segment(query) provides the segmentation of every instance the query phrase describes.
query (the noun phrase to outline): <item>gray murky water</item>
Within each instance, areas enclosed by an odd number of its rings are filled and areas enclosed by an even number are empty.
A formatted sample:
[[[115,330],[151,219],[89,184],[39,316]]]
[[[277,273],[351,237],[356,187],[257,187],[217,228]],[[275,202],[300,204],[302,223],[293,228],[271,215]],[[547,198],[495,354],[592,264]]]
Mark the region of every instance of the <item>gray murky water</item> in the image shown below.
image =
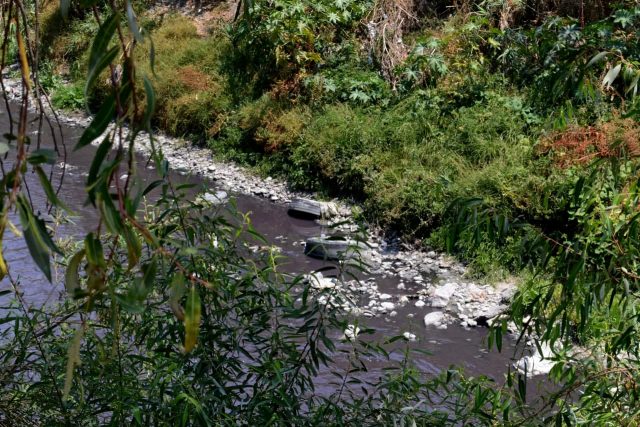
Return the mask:
[[[409,331],[417,336],[417,341],[409,346],[431,353],[414,355],[413,360],[424,373],[437,373],[453,365],[461,366],[468,374],[489,376],[500,382],[508,365],[512,363],[514,343],[507,343],[502,353],[487,351],[486,338],[487,330],[483,328],[471,329],[451,325],[445,330],[425,327],[421,320],[430,309],[408,305],[397,308],[397,316],[366,319],[366,325],[377,330],[375,338],[393,337]],[[285,269],[295,273],[309,272],[325,266],[323,261],[309,258],[303,255],[303,247],[295,243],[320,234],[323,230],[322,226],[312,221],[292,217],[287,214],[286,207],[272,203],[266,200],[243,195],[233,195],[241,212],[251,212],[252,221],[256,229],[270,241],[282,248],[282,254],[286,256]],[[95,147],[87,147],[77,153],[71,150],[82,130],[78,128],[64,126],[59,132],[63,133],[68,153],[65,175],[59,196],[77,215],[69,218],[58,230],[58,235],[77,237],[96,226],[98,218],[93,208],[85,206],[85,181],[88,168],[95,151]],[[62,285],[54,285],[48,282],[32,262],[23,239],[7,231],[4,244],[6,259],[15,278],[19,279],[26,301],[35,306],[41,306],[66,296]],[[39,186],[35,175],[29,174],[27,181],[30,185],[30,194],[36,209],[45,210],[45,197]],[[392,277],[376,277],[381,292],[395,293],[399,279]],[[389,365],[388,361],[381,359],[366,360],[371,375]],[[142,179],[149,182],[155,179],[155,172],[145,166],[144,159],[140,159],[139,173]],[[6,110],[3,105],[0,109],[0,125],[5,133],[9,126]],[[188,179],[214,191],[214,186],[195,177],[187,178],[175,175],[175,179],[184,181]],[[330,387],[331,376],[327,375],[318,379],[317,387]],[[48,129],[42,133],[43,147],[51,143],[51,134]],[[8,280],[4,279],[0,284],[0,291],[9,288]],[[54,168],[54,176],[58,178],[62,170],[57,164]],[[396,359],[402,356],[398,354],[391,357]]]

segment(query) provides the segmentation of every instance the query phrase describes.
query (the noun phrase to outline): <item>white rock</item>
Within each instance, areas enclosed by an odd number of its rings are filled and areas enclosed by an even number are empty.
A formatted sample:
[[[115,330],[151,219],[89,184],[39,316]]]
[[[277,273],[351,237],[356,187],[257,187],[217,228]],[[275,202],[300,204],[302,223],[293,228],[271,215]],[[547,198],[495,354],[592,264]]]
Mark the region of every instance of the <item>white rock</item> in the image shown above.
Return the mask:
[[[388,311],[391,311],[395,309],[395,304],[391,302],[382,302],[380,305],[381,308]]]
[[[450,300],[453,295],[457,289],[457,285],[451,282],[437,288],[432,292],[431,306],[437,308],[441,308],[446,307]]]
[[[354,341],[359,334],[361,330],[357,326],[353,325],[349,324],[351,325],[348,325],[344,332],[343,337],[342,335],[341,340],[346,341]]]
[[[217,205],[222,204],[226,202],[228,198],[228,193],[224,191],[216,191],[215,193],[211,193],[207,192],[202,195],[202,199],[208,203],[212,204],[213,205]]]
[[[345,310],[345,311],[354,315],[355,316],[359,316],[364,314],[364,309],[354,306],[349,306],[349,308]]]
[[[321,290],[326,289],[330,289],[335,288],[336,284],[334,279],[328,278],[323,277],[322,273],[316,273],[307,274],[306,279],[310,284],[312,288]]]
[[[339,214],[339,210],[337,205],[335,204],[337,203],[329,202],[324,202],[321,206],[321,213],[323,218],[330,218]]]
[[[408,332],[404,332],[403,335],[404,338],[409,341],[416,341],[416,335],[412,333]]]
[[[404,295],[400,297],[398,301],[400,306],[406,305],[409,301],[408,297],[405,295]]]
[[[427,304],[422,300],[418,300],[417,302],[416,300],[415,307],[420,308],[424,307]]]
[[[556,363],[548,358],[553,357],[553,352],[547,344],[541,342],[541,347],[542,353],[539,352],[537,346],[534,346],[533,353],[518,360],[515,364],[515,366],[519,372],[523,374],[526,372],[527,376],[530,377],[540,375],[545,375],[549,373],[555,364]]]
[[[382,294],[380,294],[379,299],[382,300],[387,300],[392,298],[392,295],[384,293]]]
[[[424,322],[425,326],[429,327],[434,326],[439,329],[446,329],[447,327],[445,320],[445,316],[443,312],[437,311],[426,314],[424,318]]]

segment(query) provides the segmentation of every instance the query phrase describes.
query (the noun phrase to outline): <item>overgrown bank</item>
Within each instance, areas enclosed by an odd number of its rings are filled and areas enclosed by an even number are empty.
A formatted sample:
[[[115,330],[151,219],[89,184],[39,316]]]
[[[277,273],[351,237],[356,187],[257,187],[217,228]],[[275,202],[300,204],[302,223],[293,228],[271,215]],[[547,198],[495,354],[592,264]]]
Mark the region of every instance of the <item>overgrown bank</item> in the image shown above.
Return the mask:
[[[638,10],[633,1],[580,14],[581,9],[555,10],[551,16],[532,11],[528,1],[520,11],[509,9],[515,2],[480,2],[466,5],[451,15],[419,14],[420,20],[380,39],[379,19],[403,20],[403,10],[393,9],[393,2],[338,2],[257,2],[228,33],[201,38],[185,17],[175,16],[149,21],[142,27],[155,28],[158,125],[172,133],[187,134],[234,159],[288,176],[293,184],[347,194],[362,200],[368,216],[388,227],[396,227],[471,259],[480,272],[500,267],[517,271],[532,265],[532,280],[516,298],[510,316],[525,333],[531,333],[552,345],[560,341],[567,347],[577,340],[589,347],[595,356],[585,362],[560,348],[553,353],[559,362],[551,376],[565,385],[563,392],[586,388],[586,398],[575,404],[560,401],[558,413],[569,418],[576,409],[580,417],[595,423],[633,417],[637,393],[637,368],[638,213],[637,111]],[[500,341],[507,320],[492,329],[492,340]],[[98,100],[109,93],[102,77],[94,99]],[[147,60],[149,51],[138,46],[135,54]]]
[[[158,100],[155,124],[166,132],[209,145],[217,154],[260,168],[264,173],[285,175],[293,186],[354,197],[363,202],[368,220],[419,238],[431,237],[430,244],[444,248],[451,231],[451,216],[445,213],[455,199],[479,198],[488,208],[547,230],[560,229],[567,216],[565,194],[586,160],[598,155],[588,142],[580,148],[566,139],[572,134],[584,139],[595,131],[607,145],[614,145],[621,135],[632,139],[638,133],[634,123],[615,118],[633,109],[634,76],[633,43],[587,67],[594,55],[619,46],[635,29],[634,9],[604,10],[581,30],[579,17],[551,17],[539,26],[522,11],[512,11],[513,29],[498,30],[504,10],[486,1],[457,9],[414,7],[412,25],[394,23],[401,50],[381,54],[375,19],[381,7],[390,19],[398,12],[391,4],[354,1],[312,5],[287,3],[279,9],[266,2],[246,11],[230,30],[219,25],[206,37],[199,35],[191,19],[171,12],[145,14],[141,25],[153,34],[156,61],[154,82]],[[50,59],[51,69],[66,72],[73,84],[53,87],[58,106],[75,107],[74,94],[81,94],[91,17],[75,16],[68,31],[57,27],[60,21],[53,5],[44,19],[45,31],[52,39],[43,53]],[[484,273],[501,265],[513,266],[519,241],[506,251],[489,241],[460,240],[448,249],[462,251]],[[602,86],[602,76],[619,64],[625,66],[621,74]],[[149,49],[137,48],[137,59],[148,59]],[[390,69],[388,55],[399,57]],[[106,78],[96,95],[106,91]]]

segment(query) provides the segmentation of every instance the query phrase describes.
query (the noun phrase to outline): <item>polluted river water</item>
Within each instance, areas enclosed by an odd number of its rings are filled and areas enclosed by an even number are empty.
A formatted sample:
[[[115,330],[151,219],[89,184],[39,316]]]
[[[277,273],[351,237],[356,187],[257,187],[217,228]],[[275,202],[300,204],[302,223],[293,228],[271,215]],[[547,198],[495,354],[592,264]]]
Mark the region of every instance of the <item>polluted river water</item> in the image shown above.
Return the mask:
[[[410,347],[421,350],[413,354],[412,360],[418,369],[427,374],[436,374],[454,365],[463,369],[465,373],[475,376],[484,375],[502,383],[507,367],[514,364],[515,341],[507,340],[501,352],[487,348],[487,329],[482,327],[471,328],[460,326],[459,322],[449,323],[446,327],[424,326],[424,316],[436,310],[414,298],[403,304],[397,304],[399,294],[414,295],[424,287],[424,281],[445,280],[434,274],[406,279],[394,274],[392,269],[364,275],[360,279],[377,287],[378,295],[393,302],[391,311],[364,318],[362,322],[376,331],[372,338],[381,340],[404,334],[411,337]],[[286,205],[246,194],[230,192],[240,213],[249,213],[253,226],[272,244],[278,246],[283,257],[283,269],[294,274],[305,274],[334,264],[304,255],[304,241],[329,232],[327,226],[319,221],[298,218],[288,214]],[[58,197],[76,214],[61,222],[57,229],[57,237],[77,238],[96,226],[98,217],[94,208],[85,205],[85,185],[86,175],[96,147],[88,146],[78,151],[71,150],[83,130],[81,126],[65,124],[52,130],[44,126],[40,135],[44,147],[51,146],[51,132],[55,132],[59,141],[63,136],[67,149],[66,162],[53,165],[54,182],[58,182],[64,169],[64,176]],[[41,307],[67,297],[61,279],[50,284],[31,260],[24,240],[11,233],[5,233],[5,257],[14,277],[20,284],[25,300],[30,305]],[[220,189],[218,183],[196,176],[184,172],[172,173],[175,182],[194,182],[199,189],[212,193]],[[46,198],[39,186],[37,176],[28,171],[27,180],[34,208],[43,212],[46,208]],[[138,155],[138,174],[142,182],[150,182],[158,178],[156,173],[142,156]],[[368,375],[374,376],[391,363],[382,357],[367,359]],[[331,375],[320,375],[316,384],[320,387],[330,387]],[[393,267],[395,253],[390,247],[384,251],[384,260]],[[6,130],[9,125],[7,113],[3,106],[0,112],[0,125]],[[0,284],[0,291],[11,288],[5,278]],[[397,361],[403,356],[397,351],[390,358]],[[31,129],[31,137],[35,138],[37,130]],[[56,277],[62,277],[59,270]]]

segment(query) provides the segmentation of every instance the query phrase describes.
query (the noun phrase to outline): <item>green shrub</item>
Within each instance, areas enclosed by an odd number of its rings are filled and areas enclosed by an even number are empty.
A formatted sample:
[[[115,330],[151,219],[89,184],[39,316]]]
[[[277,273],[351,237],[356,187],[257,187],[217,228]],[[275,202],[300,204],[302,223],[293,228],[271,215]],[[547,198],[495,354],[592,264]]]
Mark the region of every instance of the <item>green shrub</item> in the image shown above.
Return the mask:
[[[335,1],[331,0],[311,1],[296,1],[286,0],[281,2],[261,1],[250,3],[233,30],[234,44],[241,53],[246,67],[259,74],[263,73],[273,80],[288,80],[299,72],[303,74],[311,70],[323,61],[323,56],[353,31],[372,6],[372,2],[368,0]]]
[[[55,64],[55,71],[62,74],[68,74],[74,79],[82,79],[86,68],[86,59],[92,39],[98,28],[97,24],[90,14],[80,12],[70,15],[68,19],[63,19],[59,12],[59,4],[55,2],[49,2],[44,5],[41,17],[42,33],[39,46],[42,57]]]
[[[508,97],[490,95],[488,101],[458,109],[453,115],[439,114],[421,102],[426,99],[414,98],[410,103],[400,104],[383,119],[388,141],[387,149],[372,153],[369,170],[371,174],[366,189],[368,211],[385,226],[401,227],[404,231],[424,236],[442,223],[444,211],[451,201],[458,197],[473,196],[485,198],[489,204],[515,210],[535,210],[538,196],[532,193],[532,187],[543,188],[551,171],[544,159],[537,159],[527,119],[510,105]],[[530,174],[534,167],[538,173]]]
[[[55,88],[51,100],[54,107],[66,110],[81,110],[85,108],[84,91],[84,87],[78,84],[74,84],[66,85],[62,84]]]
[[[339,102],[350,103],[355,106],[373,106],[378,105],[387,106],[393,98],[390,86],[380,75],[377,71],[350,66],[342,66],[337,68],[318,73],[306,81],[307,89],[311,94],[313,103],[330,103]]]
[[[305,186],[321,183],[329,189],[361,197],[364,191],[366,178],[370,172],[363,167],[366,158],[373,155],[376,150],[386,143],[384,132],[376,116],[370,115],[364,110],[355,109],[346,105],[339,104],[327,107],[322,113],[315,116],[307,128],[292,154],[292,162],[295,167],[303,171],[305,176],[297,184]]]
[[[634,98],[637,92],[640,73],[636,59],[640,51],[637,35],[637,29],[640,22],[640,10],[635,2],[612,2],[615,9],[608,17],[585,24],[576,17],[571,18],[549,17],[539,27],[504,31],[495,41],[494,59],[500,70],[520,85],[532,88],[531,96],[540,110],[547,111],[558,108],[568,101],[575,105],[588,104],[589,110],[601,108],[600,104],[611,104],[625,107],[625,101]],[[587,116],[592,123],[600,117]]]
[[[190,135],[217,134],[221,125],[222,118],[229,105],[227,100],[214,91],[189,93],[168,101],[164,107],[163,128],[172,135]]]
[[[269,113],[263,118],[261,127],[256,131],[255,138],[257,142],[263,146],[265,151],[270,152],[277,152],[288,151],[297,142],[311,118],[311,114],[309,108],[305,106],[301,106],[273,113]]]

